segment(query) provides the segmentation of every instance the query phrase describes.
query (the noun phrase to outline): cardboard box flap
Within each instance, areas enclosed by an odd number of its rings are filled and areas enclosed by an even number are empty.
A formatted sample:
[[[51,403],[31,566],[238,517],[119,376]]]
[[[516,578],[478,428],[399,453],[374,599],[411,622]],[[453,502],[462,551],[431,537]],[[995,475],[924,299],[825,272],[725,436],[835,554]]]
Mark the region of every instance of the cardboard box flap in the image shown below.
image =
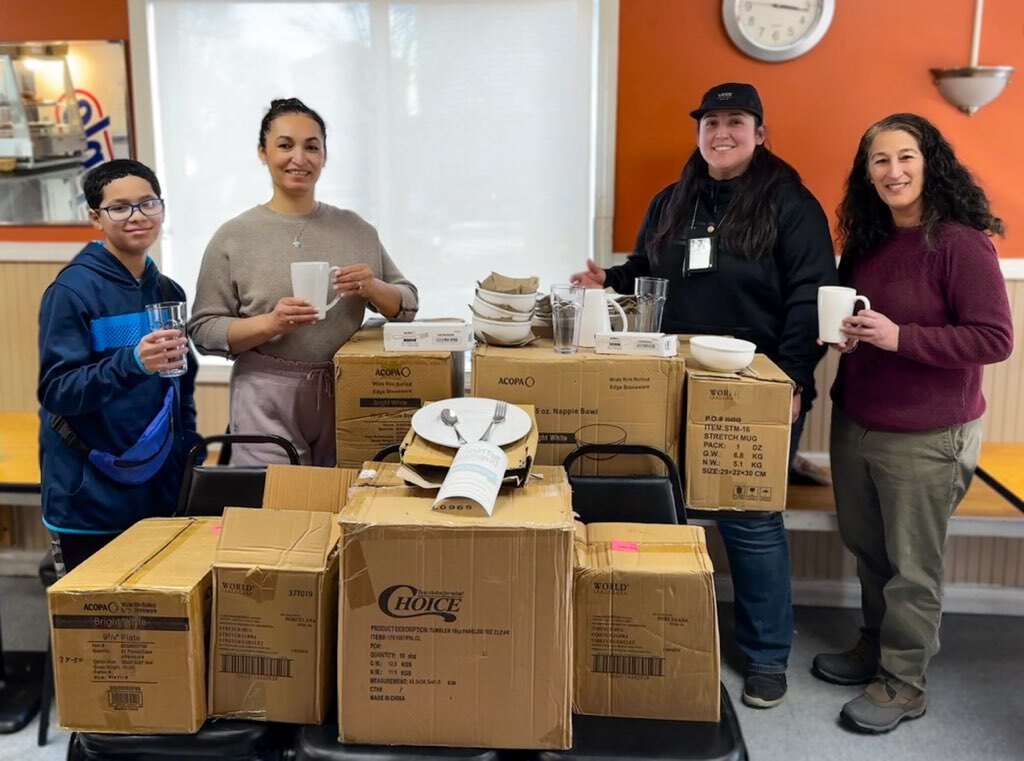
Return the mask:
[[[451,466],[456,449],[434,444],[417,435],[411,425],[400,447],[402,462],[413,467],[424,466],[430,468],[447,468]],[[535,408],[528,404],[518,404],[530,416],[532,425],[528,434],[521,439],[503,447],[508,457],[507,473],[514,473],[518,471],[529,470],[536,453],[539,439]]]
[[[191,591],[209,572],[212,552],[217,543],[221,524],[221,518],[150,518],[139,522],[91,557],[87,567],[77,568],[50,587],[53,592],[67,592],[121,589],[150,589]]]
[[[626,523],[600,523],[587,525],[582,533],[577,528],[577,557],[579,566],[591,569],[610,569],[657,573],[669,571],[713,572],[707,550],[704,528],[700,526]]]
[[[339,535],[334,517],[331,513],[290,510],[279,511],[229,507],[224,511],[223,524],[214,562],[215,567],[237,566],[281,569],[286,570],[318,570],[326,568],[329,555],[336,545]]]
[[[750,365],[743,370],[734,372],[730,371],[726,372],[713,370],[704,367],[690,356],[685,357],[687,373],[693,378],[727,379],[731,382],[775,382],[793,385],[792,379],[765,355],[757,353]]]
[[[340,522],[343,529],[371,525],[420,526],[479,529],[521,527],[541,529],[553,528],[572,530],[571,496],[569,488],[566,484],[552,484],[532,489],[528,495],[512,489],[501,493],[496,500],[494,512],[490,517],[476,517],[432,510],[433,498],[420,498],[396,494],[390,489],[360,489],[341,513]]]
[[[351,468],[330,468],[276,464],[268,465],[263,500],[263,509],[284,510],[317,511],[336,513],[344,506],[349,490],[359,478],[359,471]]]

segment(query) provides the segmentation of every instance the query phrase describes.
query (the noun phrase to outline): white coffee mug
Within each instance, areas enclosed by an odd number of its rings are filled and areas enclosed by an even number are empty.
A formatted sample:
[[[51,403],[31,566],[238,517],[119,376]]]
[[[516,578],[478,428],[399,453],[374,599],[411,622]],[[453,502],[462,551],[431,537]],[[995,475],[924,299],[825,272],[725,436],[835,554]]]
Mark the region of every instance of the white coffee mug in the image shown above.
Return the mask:
[[[328,303],[328,295],[331,273],[342,268],[336,266],[332,267],[328,262],[296,262],[291,264],[291,274],[293,295],[297,298],[303,299],[307,301],[318,310],[318,320],[326,319],[326,312],[338,303],[340,297],[336,296]]]
[[[839,331],[844,319],[855,314],[857,301],[863,301],[863,309],[871,309],[870,302],[866,296],[857,294],[856,290],[848,287],[834,286],[823,286],[818,288],[817,297],[817,302],[819,329],[819,339],[824,343],[835,344],[845,341],[846,337]]]
[[[608,298],[606,293],[603,289],[592,288],[584,290],[583,303],[583,309],[578,329],[577,342],[579,346],[593,348],[596,343],[595,333],[611,331],[611,323],[607,305],[611,304],[618,313],[621,321],[621,325],[616,332],[622,332],[626,330],[626,316],[623,309],[614,299]]]

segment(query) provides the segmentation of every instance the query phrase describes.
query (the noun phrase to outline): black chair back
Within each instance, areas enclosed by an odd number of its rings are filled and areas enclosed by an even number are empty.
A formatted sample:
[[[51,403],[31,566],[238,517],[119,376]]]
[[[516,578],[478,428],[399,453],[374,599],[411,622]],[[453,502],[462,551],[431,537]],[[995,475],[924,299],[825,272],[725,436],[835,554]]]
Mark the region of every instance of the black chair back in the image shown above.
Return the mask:
[[[687,520],[681,480],[675,462],[661,449],[644,445],[616,444],[592,444],[579,447],[568,454],[563,462],[573,491],[573,508],[583,523],[608,522],[623,522],[685,524]],[[668,475],[572,475],[571,467],[580,457],[599,455],[639,455],[655,457],[665,466]]]
[[[207,437],[191,449],[187,457],[184,477],[176,515],[182,516],[220,516],[227,505],[258,508],[262,506],[266,474],[266,466],[199,465],[206,454],[208,445],[220,442],[222,449],[233,444],[271,444],[280,447],[287,455],[291,464],[300,465],[300,459],[296,449],[289,441],[279,436],[266,434],[226,434]]]
[[[386,461],[389,457],[400,454],[400,444],[391,444],[386,446],[377,452],[373,457],[373,461],[378,462]]]

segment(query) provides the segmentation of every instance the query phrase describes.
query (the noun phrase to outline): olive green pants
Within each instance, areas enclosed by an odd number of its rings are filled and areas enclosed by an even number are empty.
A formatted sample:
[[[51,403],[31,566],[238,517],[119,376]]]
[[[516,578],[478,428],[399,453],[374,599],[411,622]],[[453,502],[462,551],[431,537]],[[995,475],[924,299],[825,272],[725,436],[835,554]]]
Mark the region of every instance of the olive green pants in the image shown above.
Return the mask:
[[[931,658],[938,652],[944,553],[949,519],[964,496],[974,472],[980,448],[982,427],[981,419],[957,426],[923,433],[889,433],[866,429],[849,419],[837,406],[833,408],[831,431],[831,464],[840,533],[845,546],[855,555],[861,585],[865,635],[879,643],[881,669],[918,689],[925,689],[925,673]]]

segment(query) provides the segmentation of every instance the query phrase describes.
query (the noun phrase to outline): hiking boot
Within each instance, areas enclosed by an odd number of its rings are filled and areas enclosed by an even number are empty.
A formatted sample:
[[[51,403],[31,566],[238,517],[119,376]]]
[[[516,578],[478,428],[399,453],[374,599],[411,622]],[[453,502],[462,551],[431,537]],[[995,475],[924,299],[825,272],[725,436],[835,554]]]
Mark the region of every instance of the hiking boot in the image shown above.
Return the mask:
[[[862,635],[853,649],[838,653],[822,653],[814,657],[811,670],[813,675],[827,682],[840,685],[868,684],[879,672],[878,645]]]
[[[840,717],[844,722],[859,731],[869,733],[883,733],[894,729],[902,720],[917,718],[923,715],[926,709],[925,692],[892,677],[878,676],[869,685],[860,696],[845,704],[841,710]]]
[[[767,674],[750,672],[746,675],[742,700],[746,705],[757,708],[771,708],[782,702],[787,690],[787,682],[785,673],[777,673]]]

